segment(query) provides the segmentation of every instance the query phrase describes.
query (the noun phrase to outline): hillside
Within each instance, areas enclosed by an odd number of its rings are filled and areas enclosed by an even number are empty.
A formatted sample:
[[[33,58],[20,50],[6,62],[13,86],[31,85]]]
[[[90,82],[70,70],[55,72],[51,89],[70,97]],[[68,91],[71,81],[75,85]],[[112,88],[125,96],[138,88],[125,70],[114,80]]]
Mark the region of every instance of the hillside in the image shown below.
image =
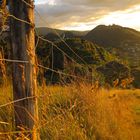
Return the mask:
[[[133,45],[139,42],[139,32],[129,28],[126,28],[114,25],[112,26],[108,26],[100,25],[86,35],[85,38],[89,40],[79,38],[71,32],[65,31],[65,33],[61,33],[61,37],[66,41],[66,45],[63,41],[60,41],[60,39],[55,33],[51,32],[44,36],[43,37],[55,43],[58,48],[54,47],[54,45],[52,50],[52,44],[44,42],[40,40],[37,49],[37,54],[39,63],[45,66],[61,72],[68,73],[73,75],[88,78],[93,76],[90,75],[94,75],[94,79],[101,81],[102,84],[108,83],[112,85],[115,79],[119,79],[120,81],[124,78],[129,77],[134,77],[133,83],[134,87],[140,88],[139,80],[140,70],[139,68],[140,64],[140,56],[139,58],[140,49],[139,44]],[[45,71],[42,77],[53,83],[60,82],[63,78],[63,81],[70,82],[68,79],[74,80],[74,78],[67,76],[57,74],[48,70],[49,71]],[[10,41],[7,37],[3,37],[5,38],[0,41],[0,49],[2,44],[4,46],[5,58],[10,58],[11,55],[9,49],[8,45]],[[126,77],[124,74],[123,78],[120,78],[120,74],[123,73],[123,67],[129,67],[129,72]],[[126,61],[126,60],[131,64],[131,68],[120,61],[120,58]],[[113,65],[109,66],[106,71],[106,66],[111,63],[108,62],[113,62]],[[77,57],[73,52],[74,51],[81,57]],[[120,64],[117,63],[117,61],[114,64],[114,60],[119,60]],[[89,67],[94,69],[94,71],[89,70]],[[114,70],[114,66],[116,66],[119,68]],[[123,42],[128,42],[127,44],[123,44]],[[103,69],[100,72],[99,68]],[[93,41],[92,37],[96,39]],[[60,52],[61,49],[64,53]],[[114,72],[116,73],[114,77]],[[112,77],[114,78],[107,78]],[[70,48],[67,47],[70,46]]]
[[[116,59],[102,47],[92,43],[93,42],[86,41],[82,39],[76,38],[72,38],[74,39],[65,39],[65,41],[67,44],[67,46],[64,42],[60,41],[55,41],[55,43],[58,48],[55,47],[54,46],[52,50],[52,44],[40,42],[39,46],[41,46],[37,49],[37,53],[39,61],[44,65],[58,71],[59,70],[67,73],[85,77],[88,75],[89,75],[89,67],[94,69],[96,67],[104,64],[110,61]],[[51,72],[49,71],[47,71],[45,75],[46,75],[48,80],[51,75]],[[59,81],[60,80],[58,74],[56,74],[54,78],[54,82],[58,80]],[[76,54],[72,53],[75,52]]]
[[[140,66],[140,58],[139,53],[140,55],[140,32],[137,31],[133,29],[119,26],[117,25],[106,26],[104,25],[99,25],[91,31],[85,35],[84,39],[94,42],[97,44],[102,46],[111,53],[115,54],[117,56],[126,61],[132,66]]]

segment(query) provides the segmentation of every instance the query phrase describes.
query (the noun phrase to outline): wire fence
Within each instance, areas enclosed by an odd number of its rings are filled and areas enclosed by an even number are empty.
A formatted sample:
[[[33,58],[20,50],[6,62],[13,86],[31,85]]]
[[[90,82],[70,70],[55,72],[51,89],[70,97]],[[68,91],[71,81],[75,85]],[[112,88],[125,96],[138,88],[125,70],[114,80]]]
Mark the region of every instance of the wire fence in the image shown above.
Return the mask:
[[[56,43],[43,37],[44,36],[40,36],[35,28],[34,24],[29,22],[22,19],[20,19],[14,16],[9,13],[10,12],[6,13],[2,10],[4,9],[0,9],[0,14],[6,18],[7,21],[9,18],[13,18],[13,19],[23,23],[27,24],[31,26],[35,29],[36,36],[37,38],[35,46],[35,49],[37,49],[37,47],[42,47],[40,46],[39,45],[39,41],[43,41],[48,43],[51,44],[52,50],[52,54],[51,52],[52,57],[51,68],[49,67],[47,67],[41,64],[34,64],[33,66],[46,70],[48,70],[54,73],[56,73],[60,75],[67,76],[71,78],[76,78],[74,79],[80,80],[86,82],[92,81],[92,80],[86,77],[85,78],[74,74],[64,72],[61,70],[57,70],[53,68],[53,62],[54,64],[53,55],[53,49],[54,47],[58,50],[65,56],[68,58],[74,63],[81,67],[87,67],[87,69],[92,69],[83,58],[76,53],[67,43],[55,29],[52,29],[54,33],[58,36],[59,40],[63,42],[65,45],[65,47],[69,48],[73,54],[78,59],[82,62],[82,64],[77,62],[73,57],[68,54],[58,46],[57,47]],[[0,107],[1,108],[12,105],[18,102],[20,102],[26,100],[30,100],[35,98],[40,99],[38,98],[42,98],[47,95],[49,94],[47,93],[45,94],[36,96],[32,96],[23,98],[16,100],[8,102],[4,104],[1,104]],[[4,58],[4,54],[2,54],[1,58],[0,56],[0,61],[3,65],[5,62],[14,63],[19,63],[28,64],[31,62],[27,61],[19,60],[15,60],[7,58]],[[38,10],[36,8],[35,11],[42,21],[47,25],[47,23],[40,14]],[[34,8],[34,5],[32,5],[28,3],[24,0],[21,0],[22,2],[31,8],[35,9]],[[19,131],[14,131],[12,132],[0,132],[0,135],[8,134],[13,133],[19,133]],[[0,124],[8,124],[8,122],[6,122],[0,121]],[[0,36],[5,32],[3,29],[1,29]],[[2,26],[5,26],[3,25],[7,22],[4,22]],[[39,126],[39,130],[40,129],[42,126]],[[3,51],[2,53],[4,53]],[[23,132],[25,132],[24,130]]]
[[[77,62],[74,58],[69,55],[52,41],[51,41],[47,39],[42,36],[39,35],[36,29],[35,30],[36,35],[37,39],[35,47],[35,49],[38,47],[42,47],[38,45],[40,40],[51,44],[53,50],[53,47],[54,47],[58,50],[64,55],[68,58],[74,63],[81,67],[87,67],[87,69],[91,69],[93,68],[89,66],[86,61],[74,51],[66,42],[56,30],[52,28],[53,32],[59,37],[60,41],[61,41],[66,45],[63,47],[68,47],[71,51],[77,58],[77,59],[82,60],[80,61],[84,63],[82,64]],[[70,77],[81,79],[85,81],[89,81],[89,79],[82,78],[73,74],[66,73],[58,70],[53,69],[53,65],[54,61],[53,58],[53,54],[52,55],[52,65],[51,63],[52,68],[44,66],[40,64],[37,65],[37,66],[46,70],[49,70],[56,73],[68,76],[72,76]],[[22,22],[31,26],[33,26],[33,23],[31,23],[22,19],[20,19],[9,13],[6,13],[6,18],[13,18],[18,21]],[[35,9],[35,11],[39,17],[43,22],[47,24],[47,23],[40,14],[38,10],[34,8],[35,6],[30,4],[24,0],[21,0],[22,2],[31,8]],[[3,62],[20,63],[29,63],[28,61],[16,60],[1,58],[0,57],[0,61]],[[2,16],[5,16],[4,10],[0,9],[0,14],[1,12]],[[3,31],[2,29],[1,33],[1,35]],[[53,52],[52,50],[52,54]],[[4,55],[3,56],[4,58]]]
[[[35,28],[36,37],[37,35],[37,40],[35,48],[40,47],[39,44],[39,42],[40,40],[46,42],[50,43],[52,47],[54,47],[58,50],[64,55],[71,60],[73,61],[71,62],[73,62],[81,67],[82,67],[86,68],[85,67],[93,69],[85,62],[85,60],[78,55],[66,42],[59,34],[56,30],[52,28],[53,32],[59,37],[60,41],[62,41],[65,45],[65,47],[68,47],[71,51],[77,58],[83,62],[83,64],[78,63],[76,60],[75,60],[63,50],[53,42],[47,39],[42,36],[39,35],[36,29]],[[6,17],[11,17],[18,21],[25,23],[29,25],[33,26],[33,24],[29,22],[22,19],[20,19],[8,13],[8,16]],[[3,58],[3,61],[11,62],[15,63],[13,62],[17,63],[19,62],[23,63],[27,63],[27,62],[19,60],[12,60]],[[36,8],[35,11],[43,22],[47,24],[47,23],[40,14],[38,10]],[[34,6],[28,3],[24,0],[21,1],[26,4],[28,6],[32,8],[34,8]],[[41,67],[45,69],[50,69],[50,70],[54,72],[55,71],[56,73],[56,70],[52,69],[52,70],[49,68],[44,67],[46,66]],[[3,16],[4,14],[4,13],[1,9],[0,12],[0,14],[1,12]],[[65,74],[66,75],[71,75],[67,73],[66,73]],[[78,77],[80,79],[82,78],[77,76],[75,77]],[[54,62],[53,60],[51,61]],[[62,71],[61,73],[63,73],[64,74]],[[51,58],[53,59],[53,57]]]

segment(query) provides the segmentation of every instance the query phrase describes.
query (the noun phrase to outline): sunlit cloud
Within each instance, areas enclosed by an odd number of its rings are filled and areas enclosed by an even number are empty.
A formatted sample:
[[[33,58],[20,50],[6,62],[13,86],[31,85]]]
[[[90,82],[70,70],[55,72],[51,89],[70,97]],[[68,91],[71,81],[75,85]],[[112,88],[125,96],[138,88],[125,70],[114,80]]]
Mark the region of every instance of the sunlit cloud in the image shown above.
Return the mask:
[[[88,22],[84,23],[70,23],[73,24],[69,26],[65,26],[64,29],[69,30],[73,29],[80,30],[90,30],[97,26],[97,25],[102,24],[109,25],[114,24],[121,25],[126,27],[130,27],[135,29],[140,30],[140,18],[139,20],[140,12],[140,5],[136,6],[133,7],[133,8],[125,10],[126,11],[122,11],[112,12],[96,20],[95,21],[93,16],[93,22],[92,20]]]
[[[123,11],[119,11],[110,13],[107,15],[103,17],[99,20],[96,21],[97,24],[101,24],[102,23],[107,25],[110,24],[116,24],[125,26],[134,28],[138,30],[140,30],[140,18],[139,20],[140,12],[140,5],[136,6],[133,7],[133,8]]]
[[[52,5],[56,5],[56,1],[54,0],[35,0],[35,4],[42,4],[40,5],[45,4]]]
[[[43,19],[43,21],[39,18],[37,14],[36,15],[36,26],[45,26],[55,28],[71,30],[89,30],[100,24],[106,24],[104,25],[112,24],[116,24],[120,25],[134,28],[140,30],[140,22],[139,18],[140,12],[140,1],[138,0],[132,0],[134,1],[128,0],[117,0],[40,0],[36,1],[36,10],[39,12]]]
[[[44,4],[48,2],[48,0],[35,0],[35,4]]]

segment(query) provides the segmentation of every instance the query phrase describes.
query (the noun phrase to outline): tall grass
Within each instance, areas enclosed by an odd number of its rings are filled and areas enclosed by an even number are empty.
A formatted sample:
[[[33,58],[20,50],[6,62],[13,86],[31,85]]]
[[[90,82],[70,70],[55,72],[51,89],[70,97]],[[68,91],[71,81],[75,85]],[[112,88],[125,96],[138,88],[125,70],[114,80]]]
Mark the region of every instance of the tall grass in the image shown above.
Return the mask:
[[[91,85],[85,84],[74,84],[66,86],[57,86],[39,87],[38,92],[39,95],[45,95],[38,98],[39,102],[39,116],[38,129],[40,133],[41,140],[139,140],[140,138],[140,90],[121,90],[113,89],[109,90],[101,89],[93,89]],[[8,122],[8,124],[0,124],[0,139],[10,139],[12,134],[3,135],[3,132],[12,132],[12,123],[13,119],[10,118],[13,116],[12,109],[13,108],[8,107],[0,108],[0,122]],[[4,97],[0,99],[0,104],[8,102],[11,97],[11,90],[7,91],[8,98],[0,91],[0,96],[4,95]]]
[[[8,136],[6,133],[6,135],[2,133],[9,132],[11,132],[13,129],[13,122],[14,124],[13,117],[13,107],[12,105],[8,105],[8,106],[1,107],[0,110],[0,140],[3,140],[10,139],[9,133]],[[9,85],[5,84],[6,85],[0,86],[0,105],[2,105],[8,103],[12,101],[12,87],[9,83]]]

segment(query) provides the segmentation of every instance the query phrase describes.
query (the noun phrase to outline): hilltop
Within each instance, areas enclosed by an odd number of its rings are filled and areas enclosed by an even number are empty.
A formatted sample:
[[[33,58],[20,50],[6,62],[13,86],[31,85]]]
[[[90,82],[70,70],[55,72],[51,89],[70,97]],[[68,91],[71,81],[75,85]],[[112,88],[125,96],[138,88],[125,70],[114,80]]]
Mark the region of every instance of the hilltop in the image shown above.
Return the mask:
[[[94,42],[99,45],[103,46],[106,50],[113,54],[114,54],[120,58],[125,61],[131,66],[140,66],[140,56],[139,58],[140,50],[140,32],[133,29],[116,25],[104,26],[106,25],[100,25],[98,26],[89,32],[84,36],[84,39]]]

